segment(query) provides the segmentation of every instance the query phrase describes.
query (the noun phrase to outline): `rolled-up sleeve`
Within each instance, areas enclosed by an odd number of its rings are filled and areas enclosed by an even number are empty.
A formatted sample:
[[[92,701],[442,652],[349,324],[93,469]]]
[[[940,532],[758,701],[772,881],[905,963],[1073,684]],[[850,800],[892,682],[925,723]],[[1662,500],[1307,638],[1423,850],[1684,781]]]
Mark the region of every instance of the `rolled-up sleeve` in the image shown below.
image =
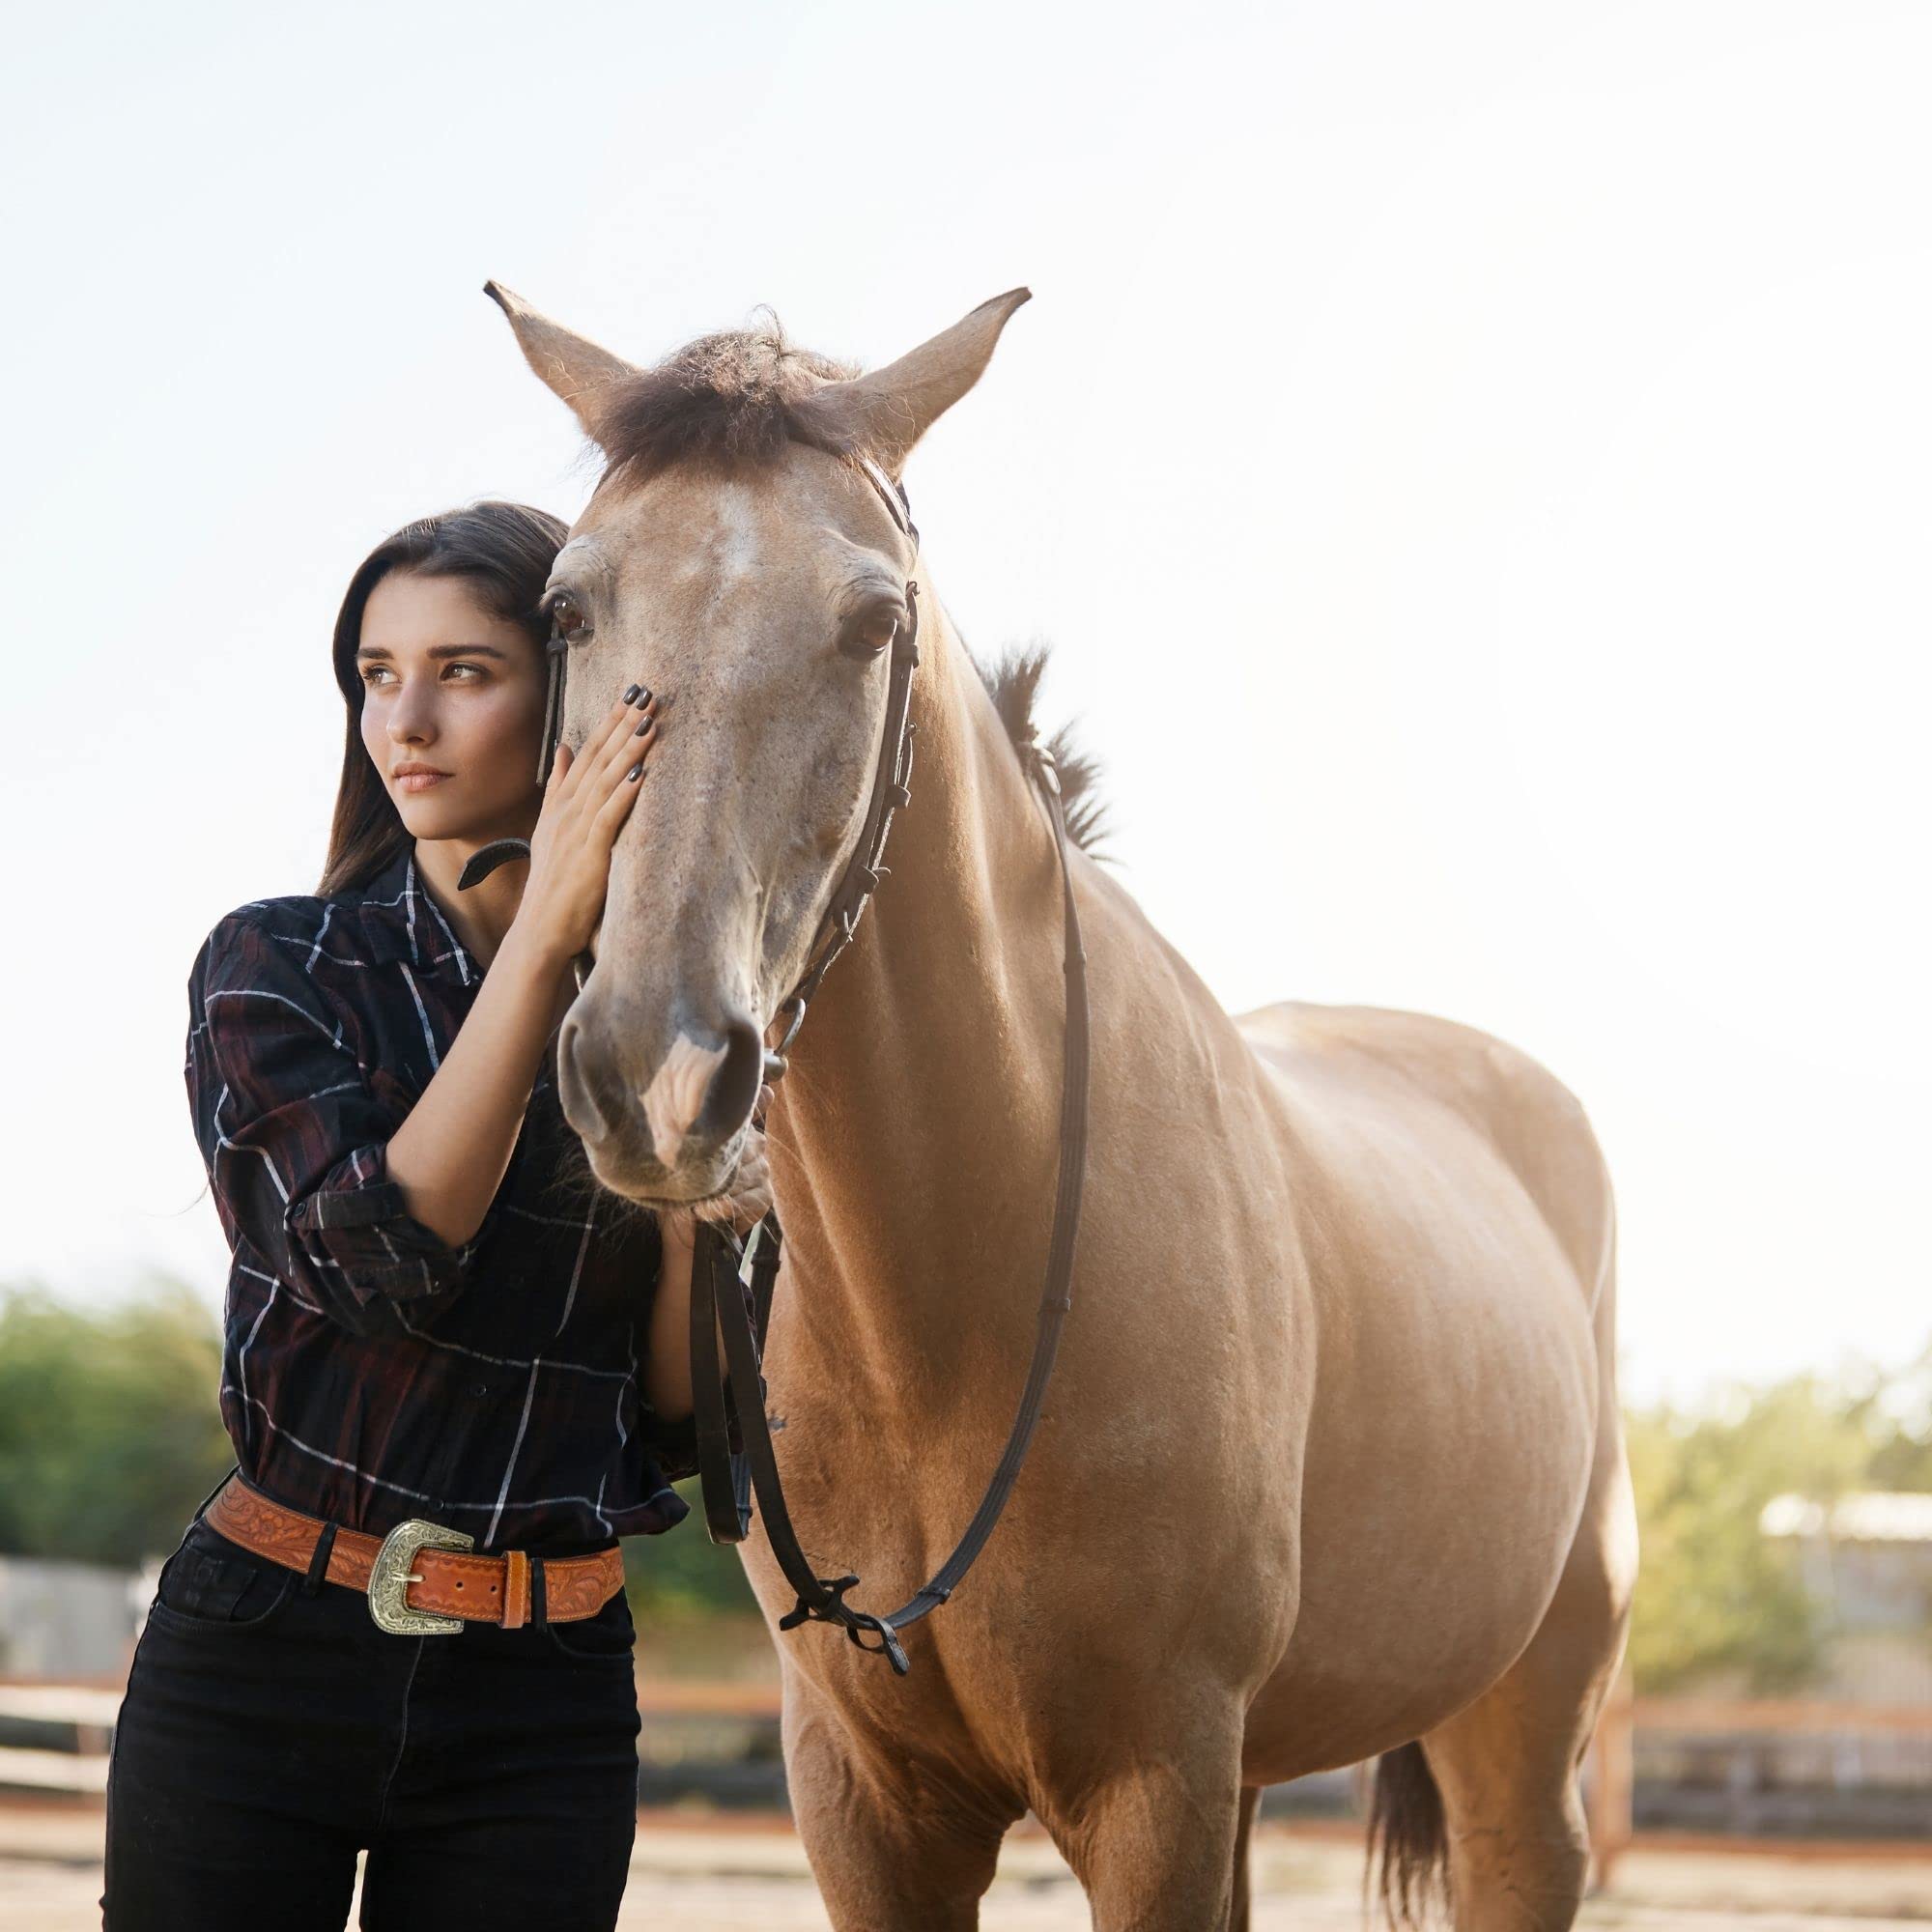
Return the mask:
[[[697,1470],[696,1415],[692,1413],[675,1422],[668,1422],[646,1402],[640,1405],[640,1435],[668,1481],[675,1482],[696,1474]]]
[[[387,1173],[386,1147],[408,1110],[381,1094],[359,1054],[352,1016],[337,1010],[290,948],[247,915],[236,914],[214,927],[196,961],[189,982],[190,1024],[185,1069],[191,1110],[215,1202],[231,1242],[245,1241],[296,1293],[359,1331],[381,1319],[383,1301],[409,1302],[412,1315],[436,1310],[459,1293],[493,1223],[489,1216],[473,1240],[455,1248],[408,1212],[403,1190]]]

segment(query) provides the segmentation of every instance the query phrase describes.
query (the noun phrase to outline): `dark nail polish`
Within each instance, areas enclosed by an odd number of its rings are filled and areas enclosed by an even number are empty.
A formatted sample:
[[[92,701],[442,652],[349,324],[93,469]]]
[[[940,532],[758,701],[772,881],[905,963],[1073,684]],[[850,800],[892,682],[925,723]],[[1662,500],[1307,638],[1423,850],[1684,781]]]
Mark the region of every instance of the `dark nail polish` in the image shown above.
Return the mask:
[[[648,705],[652,699],[653,694],[649,686],[640,686],[637,688],[634,701],[640,705]]]
[[[622,701],[626,706],[637,702],[641,687],[634,683],[624,691]]]
[[[648,719],[637,728],[634,735],[641,737],[646,735],[655,728],[656,719]]]
[[[641,761],[629,770],[627,776],[630,781],[638,781],[641,780],[645,767]]]

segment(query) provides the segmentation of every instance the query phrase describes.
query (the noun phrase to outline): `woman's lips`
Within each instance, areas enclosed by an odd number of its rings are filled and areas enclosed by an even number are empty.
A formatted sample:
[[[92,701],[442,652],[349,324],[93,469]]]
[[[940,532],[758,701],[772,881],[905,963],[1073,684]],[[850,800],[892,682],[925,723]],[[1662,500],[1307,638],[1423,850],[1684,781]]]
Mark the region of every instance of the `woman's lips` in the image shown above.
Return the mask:
[[[399,776],[396,781],[398,788],[407,792],[418,792],[425,791],[445,781],[449,775],[440,772],[412,771]]]

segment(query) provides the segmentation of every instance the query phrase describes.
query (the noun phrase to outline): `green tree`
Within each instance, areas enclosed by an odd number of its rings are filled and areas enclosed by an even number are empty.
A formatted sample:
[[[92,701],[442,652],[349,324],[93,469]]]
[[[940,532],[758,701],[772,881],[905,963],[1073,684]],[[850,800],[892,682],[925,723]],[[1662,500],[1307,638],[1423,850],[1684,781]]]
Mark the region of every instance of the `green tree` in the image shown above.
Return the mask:
[[[1644,1690],[1664,1691],[1719,1670],[1735,1668],[1755,1692],[1796,1689],[1818,1672],[1830,1632],[1804,1586],[1793,1546],[1764,1537],[1759,1525],[1763,1507],[1775,1496],[1794,1492],[1825,1504],[1862,1488],[1932,1488],[1932,1445],[1914,1435],[1913,1405],[1905,1399],[1906,1377],[1868,1378],[1852,1387],[1806,1376],[1756,1390],[1735,1390],[1690,1413],[1666,1406],[1629,1412],[1626,1423],[1641,1539],[1641,1568],[1629,1654],[1635,1681]]]
[[[1902,1375],[1889,1378],[1875,1394],[1871,1404],[1877,1445],[1871,1462],[1871,1488],[1907,1492],[1932,1492],[1932,1343]]]
[[[156,1281],[148,1291],[102,1309],[75,1308],[31,1288],[0,1289],[0,1551],[129,1566],[174,1546],[192,1511],[233,1461],[217,1408],[221,1341],[207,1307],[181,1282]]]
[[[639,1623],[703,1619],[720,1613],[757,1616],[757,1605],[734,1548],[712,1545],[704,1526],[698,1480],[691,1478],[676,1487],[691,1508],[691,1515],[671,1532],[656,1537],[632,1538],[624,1544],[628,1592]]]

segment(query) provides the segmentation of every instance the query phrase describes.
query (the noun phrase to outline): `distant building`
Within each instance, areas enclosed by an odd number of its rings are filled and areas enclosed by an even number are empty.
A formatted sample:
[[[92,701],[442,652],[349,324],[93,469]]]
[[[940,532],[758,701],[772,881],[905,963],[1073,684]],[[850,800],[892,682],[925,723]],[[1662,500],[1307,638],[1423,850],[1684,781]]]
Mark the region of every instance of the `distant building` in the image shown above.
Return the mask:
[[[133,1572],[66,1561],[0,1556],[0,1677],[73,1680],[117,1675],[125,1671],[139,1624],[152,1594]]]
[[[1827,1505],[1794,1493],[1775,1497],[1761,1512],[1760,1528],[1765,1537],[1796,1543],[1806,1587],[1828,1616],[1833,1633],[1845,1635],[1883,1632],[1932,1636],[1932,1492],[1865,1492],[1848,1494]]]
[[[1792,1550],[1810,1600],[1823,1653],[1821,1672],[1797,1696],[1759,1705],[1755,1721],[1738,1721],[1752,1706],[1743,1683],[1700,1685],[1709,1718],[1665,1725],[1636,1735],[1636,1823],[1744,1833],[1851,1838],[1932,1838],[1932,1493],[1872,1492],[1846,1495],[1826,1504],[1799,1494],[1780,1495],[1762,1508],[1759,1533]]]

